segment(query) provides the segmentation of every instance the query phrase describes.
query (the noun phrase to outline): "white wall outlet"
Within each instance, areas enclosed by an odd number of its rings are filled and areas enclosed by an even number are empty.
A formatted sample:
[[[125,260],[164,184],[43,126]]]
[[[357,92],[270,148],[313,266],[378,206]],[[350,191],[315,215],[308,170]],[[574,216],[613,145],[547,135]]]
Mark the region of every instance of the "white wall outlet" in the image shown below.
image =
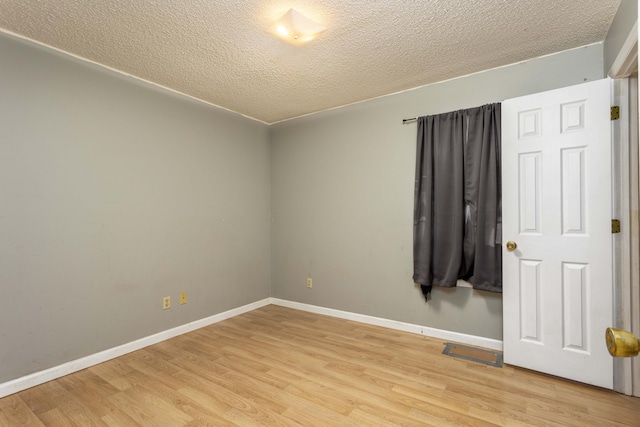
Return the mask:
[[[187,302],[187,294],[186,292],[182,292],[180,295],[180,304],[186,304]]]
[[[167,296],[163,298],[163,309],[169,309],[170,307],[170,298],[171,297]]]
[[[307,277],[307,288],[312,288],[312,279],[311,277]]]

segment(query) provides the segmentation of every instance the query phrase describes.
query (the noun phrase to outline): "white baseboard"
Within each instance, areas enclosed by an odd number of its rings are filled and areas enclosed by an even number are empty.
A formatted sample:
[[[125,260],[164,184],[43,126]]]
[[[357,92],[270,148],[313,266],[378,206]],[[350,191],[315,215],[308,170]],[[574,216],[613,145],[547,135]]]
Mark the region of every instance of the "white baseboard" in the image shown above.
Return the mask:
[[[317,306],[274,298],[270,298],[271,304],[344,319],[388,328],[422,335],[426,336],[485,348],[500,351],[503,349],[503,342],[499,340],[471,335],[428,327],[360,314]]]
[[[270,304],[270,297],[262,300],[236,308],[202,319],[164,331],[146,337],[72,361],[0,384],[0,398],[61,377],[115,358],[183,334],[236,316],[265,306]]]
[[[502,341],[401,322],[355,313],[274,298],[265,299],[236,308],[155,334],[109,349],[44,370],[31,374],[0,384],[0,398],[90,367],[183,334],[236,316],[271,304],[334,317],[388,328],[490,349],[502,351]]]

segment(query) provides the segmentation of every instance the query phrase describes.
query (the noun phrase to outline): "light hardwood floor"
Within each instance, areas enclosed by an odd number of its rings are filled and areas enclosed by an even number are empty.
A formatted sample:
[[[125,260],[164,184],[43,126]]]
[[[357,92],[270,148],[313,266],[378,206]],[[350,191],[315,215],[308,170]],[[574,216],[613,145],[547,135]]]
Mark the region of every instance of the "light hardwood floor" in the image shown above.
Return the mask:
[[[442,355],[443,341],[416,335],[270,305],[4,398],[0,400],[0,425],[99,426],[301,425],[308,426],[640,426],[640,399],[511,367],[495,368]]]

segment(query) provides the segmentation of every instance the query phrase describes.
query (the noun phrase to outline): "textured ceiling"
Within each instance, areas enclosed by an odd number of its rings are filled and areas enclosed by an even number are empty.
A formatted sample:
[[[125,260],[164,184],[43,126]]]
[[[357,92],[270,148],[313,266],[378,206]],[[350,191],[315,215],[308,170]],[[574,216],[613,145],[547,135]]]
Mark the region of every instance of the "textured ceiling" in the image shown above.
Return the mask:
[[[267,123],[272,123],[567,49],[603,41],[621,0],[330,0],[322,1],[290,0],[0,0],[0,28]],[[288,8],[294,8],[329,29],[301,48],[281,41],[266,31]]]

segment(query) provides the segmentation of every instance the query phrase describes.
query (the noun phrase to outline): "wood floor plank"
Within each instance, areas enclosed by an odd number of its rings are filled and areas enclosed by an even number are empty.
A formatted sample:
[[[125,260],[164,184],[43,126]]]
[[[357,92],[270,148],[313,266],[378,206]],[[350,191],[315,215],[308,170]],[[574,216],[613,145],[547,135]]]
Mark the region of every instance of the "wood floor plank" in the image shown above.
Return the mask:
[[[102,418],[118,408],[108,401],[108,397],[119,390],[89,370],[83,370],[74,375],[69,375],[59,379],[57,382],[67,391],[66,395],[68,400],[79,404],[93,415]]]
[[[42,423],[47,426],[66,427],[77,427],[77,425],[72,419],[72,418],[65,414],[62,407],[56,407],[39,415],[39,418]]]
[[[8,418],[4,414],[2,411],[1,407],[0,410],[0,426],[9,426],[10,424],[10,422]]]
[[[114,427],[131,426],[140,425],[136,421],[121,410],[117,409],[105,415],[101,418],[104,423],[110,427]]]
[[[392,414],[385,414],[384,419],[372,413],[366,411],[366,408],[363,409],[357,408],[349,416],[350,419],[359,425],[370,426],[392,427],[400,425],[405,426],[435,427],[439,427],[439,426],[413,420],[408,420],[403,417],[398,417]]]
[[[39,386],[30,388],[17,394],[33,413],[38,415],[56,408],[62,405],[65,400],[69,398],[68,394],[64,387],[62,386],[60,381],[50,381]]]
[[[184,394],[189,393],[188,396],[193,398],[199,392],[199,399],[204,401],[209,394],[214,400],[210,404],[222,405],[219,410],[223,415],[225,419],[232,420],[238,418],[237,412],[247,413],[253,420],[279,419],[279,411],[285,410],[285,406],[260,389],[247,388],[245,384],[246,378],[241,379],[228,377],[223,377],[191,370],[192,366],[181,373],[181,377],[189,380],[192,390],[180,390]],[[289,423],[284,421],[284,425]]]
[[[441,427],[464,426],[639,426],[640,400],[605,390],[506,365],[498,368],[441,355],[444,342],[422,336],[270,305],[160,343],[42,385],[0,399],[0,425],[94,426],[334,426],[428,426]]]
[[[4,419],[8,420],[8,426],[40,426],[44,424],[40,420],[23,401],[18,394],[14,394],[1,399],[0,400],[0,411],[2,414]]]

